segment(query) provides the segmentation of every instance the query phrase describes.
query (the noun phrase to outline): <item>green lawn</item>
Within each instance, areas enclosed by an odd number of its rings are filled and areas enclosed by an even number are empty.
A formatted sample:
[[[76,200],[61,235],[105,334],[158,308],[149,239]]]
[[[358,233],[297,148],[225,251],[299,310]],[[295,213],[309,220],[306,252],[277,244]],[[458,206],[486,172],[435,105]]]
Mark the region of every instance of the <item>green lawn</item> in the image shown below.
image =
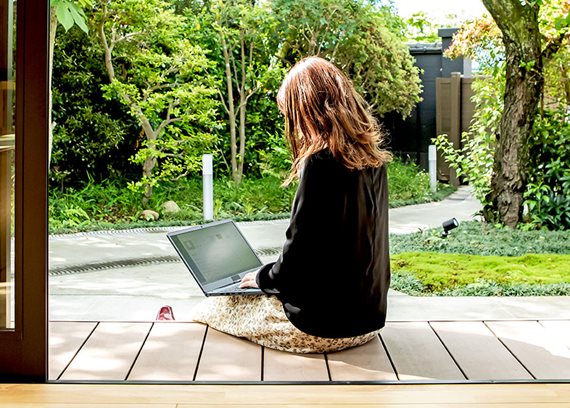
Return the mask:
[[[446,238],[441,238],[441,228],[403,235],[390,235],[392,274],[392,288],[411,295],[498,296],[559,295],[570,295],[570,231],[526,231],[503,228],[499,229],[489,225],[475,222],[463,223]]]
[[[428,291],[437,292],[475,283],[482,280],[494,282],[500,284],[545,284],[570,283],[570,255],[538,254],[530,254],[514,257],[432,253],[417,252],[413,253],[404,253],[392,256],[391,263],[393,273],[407,273],[421,281]]]

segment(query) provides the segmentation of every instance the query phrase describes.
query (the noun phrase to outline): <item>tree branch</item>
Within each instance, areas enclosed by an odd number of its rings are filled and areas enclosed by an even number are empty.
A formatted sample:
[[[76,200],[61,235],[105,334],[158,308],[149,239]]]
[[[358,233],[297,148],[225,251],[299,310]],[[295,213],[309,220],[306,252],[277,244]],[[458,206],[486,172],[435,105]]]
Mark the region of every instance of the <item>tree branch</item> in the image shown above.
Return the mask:
[[[144,100],[147,100],[147,95],[160,90],[166,89],[170,89],[174,88],[179,84],[175,82],[175,83],[162,84],[153,86],[146,89],[144,93],[145,93]]]
[[[309,38],[309,37],[305,31],[305,30],[303,30],[301,31],[302,35],[307,42],[309,46],[309,54],[312,54],[312,33],[313,33],[309,26],[307,25],[305,25],[305,27],[307,31],[311,33],[311,38]]]
[[[227,106],[220,91],[217,89],[221,97],[228,114],[230,118],[235,120],[236,115],[234,106],[233,95],[232,76],[231,67],[230,63],[232,59],[229,54],[227,44],[225,37],[222,36],[222,48],[225,61],[226,78],[226,82],[228,93]]]
[[[246,78],[245,53],[245,34],[243,30],[240,30],[240,41],[241,63],[241,84],[239,88],[240,97],[241,96],[245,93]]]
[[[232,46],[230,46],[230,59],[232,63],[233,74],[234,76],[233,81],[235,81],[236,88],[239,85],[238,72],[236,64],[236,59],[234,56],[234,47]]]
[[[254,43],[253,39],[250,43],[249,54],[249,60],[248,65],[250,70],[253,70],[253,53],[254,47]]]
[[[156,133],[157,137],[163,129],[170,124],[177,122],[182,121],[182,118],[176,117],[178,118],[172,118],[164,120],[162,122],[157,129],[155,133]]]
[[[113,23],[111,27],[111,45],[113,48],[116,43],[116,33],[115,24]]]
[[[111,82],[115,79],[115,75],[114,68],[112,62],[112,47],[108,43],[107,38],[104,27],[105,20],[104,17],[98,27],[99,33],[104,50],[105,65],[108,75],[109,79]]]
[[[561,48],[562,44],[565,39],[570,39],[570,32],[563,32],[556,38],[552,41],[548,43],[542,52],[542,56],[545,61],[549,59]],[[562,28],[568,28],[566,26]]]
[[[137,35],[139,35],[143,33],[141,32],[137,32],[133,33],[127,34],[116,39],[115,40],[115,44],[133,37]]]
[[[174,107],[179,105],[180,101],[178,100],[174,100],[170,105],[168,109],[166,119],[161,122],[161,123],[156,130],[155,133],[158,136],[163,129],[167,126],[172,123],[178,122],[182,120],[183,119],[179,117],[175,118],[171,118],[171,111]]]
[[[173,179],[172,181],[176,182],[177,181],[183,177],[186,177],[189,173],[189,171],[187,171],[182,174],[181,174]]]
[[[226,112],[227,113],[229,114],[230,113],[224,97],[219,88],[217,86],[216,89],[220,97],[220,99]]]

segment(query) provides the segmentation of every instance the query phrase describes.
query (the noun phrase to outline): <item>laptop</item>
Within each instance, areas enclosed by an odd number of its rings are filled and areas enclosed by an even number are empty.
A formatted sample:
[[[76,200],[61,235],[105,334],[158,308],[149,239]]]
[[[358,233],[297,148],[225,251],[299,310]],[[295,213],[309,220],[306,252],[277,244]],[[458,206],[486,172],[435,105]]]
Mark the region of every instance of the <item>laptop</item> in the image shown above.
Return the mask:
[[[255,295],[264,293],[257,288],[239,288],[240,281],[245,274],[259,270],[263,264],[255,253],[250,245],[232,220],[226,220],[193,227],[167,233],[168,238],[206,296],[239,295]]]

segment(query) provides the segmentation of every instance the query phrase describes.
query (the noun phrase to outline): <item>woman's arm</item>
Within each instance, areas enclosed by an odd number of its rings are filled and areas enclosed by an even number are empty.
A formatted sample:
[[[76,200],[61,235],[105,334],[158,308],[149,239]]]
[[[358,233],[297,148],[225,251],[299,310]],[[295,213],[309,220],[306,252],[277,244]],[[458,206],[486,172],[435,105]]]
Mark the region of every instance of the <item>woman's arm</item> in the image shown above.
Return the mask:
[[[323,157],[318,153],[308,158],[301,174],[299,185],[293,205],[290,224],[286,232],[286,241],[281,255],[275,263],[266,265],[260,269],[255,278],[258,287],[268,294],[279,294],[290,297],[298,293],[300,287],[317,278],[314,274],[316,269],[329,248],[328,243],[332,236],[335,222],[338,222],[340,199],[335,183],[340,181],[335,179],[336,167],[333,159],[329,157]]]

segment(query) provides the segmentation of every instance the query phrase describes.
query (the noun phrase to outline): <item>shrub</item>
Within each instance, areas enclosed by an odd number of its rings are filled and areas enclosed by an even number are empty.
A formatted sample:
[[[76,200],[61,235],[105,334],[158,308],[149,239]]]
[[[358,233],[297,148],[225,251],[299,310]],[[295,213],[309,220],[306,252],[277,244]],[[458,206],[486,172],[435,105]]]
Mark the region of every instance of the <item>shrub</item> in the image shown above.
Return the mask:
[[[165,183],[155,190],[146,207],[142,208],[139,195],[127,188],[128,180],[105,181],[99,184],[92,179],[82,188],[50,189],[49,202],[50,232],[67,232],[90,229],[139,227],[150,225],[140,223],[138,218],[141,210],[148,208],[160,212],[163,203],[170,200],[176,201],[182,211],[174,214],[163,214],[157,225],[176,225],[202,222],[202,179],[194,177],[182,179],[177,182]],[[216,219],[231,218],[237,220],[256,220],[282,218],[288,217],[296,189],[296,182],[284,189],[282,185],[282,178],[274,176],[267,176],[263,178],[246,178],[238,185],[227,178],[214,179],[214,210]],[[388,168],[390,181],[389,201],[391,206],[430,201],[440,198],[452,190],[443,187],[437,194],[430,194],[427,176],[416,167],[396,161]]]
[[[535,121],[533,133],[529,141],[530,149],[530,169],[527,190],[524,196],[525,200],[524,204],[527,210],[527,220],[534,228],[565,229],[570,229],[570,123],[566,120],[562,111],[551,113],[546,113]]]
[[[441,199],[456,190],[452,186],[440,184],[438,187],[438,193],[432,193],[430,189],[429,180],[429,175],[415,164],[411,162],[407,162],[399,158],[395,158],[387,167],[388,173],[389,203],[390,207],[397,207],[406,205],[422,203]]]
[[[412,274],[403,272],[404,273],[393,272],[391,276],[391,280],[390,287],[391,289],[405,293],[409,295],[419,296],[427,294],[425,286],[419,279]]]
[[[475,93],[473,99],[476,109],[468,132],[463,132],[461,136],[461,149],[455,149],[446,135],[439,135],[434,140],[435,145],[441,152],[451,167],[456,170],[457,176],[462,178],[473,187],[474,195],[484,206],[488,204],[487,196],[490,192],[490,184],[493,167],[496,137],[495,133],[498,128],[502,112],[502,96],[504,92],[504,76],[482,78],[473,82],[473,86]]]
[[[540,284],[523,284],[501,283],[482,279],[470,284],[464,286],[451,289],[444,289],[440,291],[429,291],[420,279],[409,273],[401,273],[397,272],[392,274],[391,285],[391,289],[413,296],[570,296],[570,283]]]
[[[455,253],[486,255],[519,256],[530,253],[570,254],[570,233],[566,231],[535,231],[513,230],[509,228],[496,228],[486,223],[472,222],[462,222],[458,229],[453,230],[447,238],[441,238],[442,228],[421,231],[411,234],[401,235],[391,234],[390,239],[391,253],[396,254],[404,252],[417,252],[421,251],[430,252]]]
[[[78,188],[91,180],[99,181],[111,177],[129,177],[136,171],[128,159],[135,152],[135,146],[138,142],[140,129],[136,122],[117,102],[106,100],[100,86],[108,81],[102,62],[104,57],[96,44],[96,39],[86,35],[76,26],[66,32],[62,30],[57,34],[53,67],[53,119],[55,123],[50,177],[50,181],[53,186]]]
[[[498,283],[485,280],[481,280],[475,283],[467,285],[464,287],[442,291],[435,294],[439,296],[566,296],[570,295],[570,283],[542,284],[520,284]]]

